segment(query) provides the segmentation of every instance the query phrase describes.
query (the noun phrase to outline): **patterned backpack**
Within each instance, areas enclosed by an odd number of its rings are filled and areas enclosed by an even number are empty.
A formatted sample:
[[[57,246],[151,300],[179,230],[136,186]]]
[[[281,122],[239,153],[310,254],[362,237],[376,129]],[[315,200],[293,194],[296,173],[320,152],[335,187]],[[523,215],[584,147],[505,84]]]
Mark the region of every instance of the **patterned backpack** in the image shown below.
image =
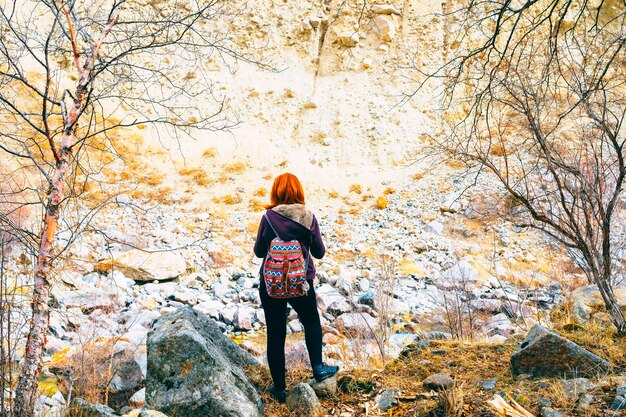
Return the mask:
[[[268,295],[273,298],[279,298],[284,299],[305,296],[309,289],[309,285],[306,279],[306,275],[309,259],[304,260],[302,248],[298,240],[283,241],[272,225],[266,213],[265,218],[276,236],[270,243],[268,253],[264,265],[263,272],[263,276],[266,286]]]

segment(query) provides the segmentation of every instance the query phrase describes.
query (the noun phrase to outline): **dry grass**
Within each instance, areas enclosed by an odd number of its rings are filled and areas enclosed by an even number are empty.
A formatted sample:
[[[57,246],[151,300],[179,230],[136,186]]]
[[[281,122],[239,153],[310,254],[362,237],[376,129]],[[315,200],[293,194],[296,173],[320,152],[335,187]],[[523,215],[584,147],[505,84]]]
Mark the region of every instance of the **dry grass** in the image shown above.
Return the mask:
[[[329,197],[334,199],[339,198],[339,196],[338,192],[334,191],[332,191],[328,193]]]
[[[164,180],[162,174],[155,171],[151,171],[139,177],[139,182],[148,185],[152,187],[157,186],[162,184]]]
[[[496,144],[491,146],[490,153],[495,156],[501,156],[499,157],[506,155],[507,151],[506,146],[505,148],[504,144],[499,143],[501,144]]]
[[[259,212],[264,210],[265,208],[265,204],[261,201],[255,198],[254,198],[250,200],[250,205],[251,209],[255,212]]]
[[[245,171],[246,166],[243,162],[237,161],[239,162],[234,162],[230,164],[227,164],[223,166],[224,171],[230,174],[237,174],[241,173]]]
[[[268,191],[266,188],[262,187],[254,191],[254,196],[261,197],[263,197],[267,195]]]
[[[384,195],[388,195],[396,193],[396,190],[394,188],[390,187],[389,187],[385,189],[383,193]]]
[[[180,175],[187,177],[194,181],[198,185],[203,186],[207,185],[211,182],[209,177],[207,173],[201,168],[186,168],[178,171]]]
[[[546,398],[571,417],[598,417],[612,415],[609,409],[615,390],[615,381],[594,392],[596,399],[588,411],[579,411],[569,403],[564,401],[563,394],[556,387],[560,385],[560,379],[526,379],[513,376],[510,370],[510,357],[518,344],[514,342],[500,345],[457,341],[434,341],[429,348],[410,353],[388,364],[383,371],[361,370],[339,373],[340,393],[335,399],[322,399],[322,406],[326,414],[337,415],[366,416],[366,409],[372,409],[375,397],[383,388],[400,389],[399,404],[388,412],[391,416],[464,416],[469,417],[478,416],[493,417],[497,415],[490,403],[496,392],[515,401],[531,413],[536,414],[539,398]],[[559,332],[588,349],[613,362],[617,373],[626,368],[626,340],[616,338],[601,322],[593,321],[577,330]],[[444,371],[455,377],[456,385],[446,393],[432,395],[421,385],[426,376]],[[267,368],[248,369],[248,375],[262,393],[272,384]],[[277,404],[264,394],[267,415],[278,416],[293,416],[285,406]],[[289,370],[287,374],[288,387],[310,378],[309,371]],[[479,382],[493,378],[497,379],[495,391],[483,389]],[[444,350],[446,354],[434,354],[438,350]]]
[[[242,197],[238,194],[227,194],[223,196],[222,195],[221,202],[228,205],[232,205],[237,204],[242,202]]]
[[[203,152],[202,156],[205,158],[211,158],[215,157],[216,153],[216,148],[212,147],[210,147]]]
[[[356,194],[361,194],[363,190],[361,185],[359,184],[353,184],[349,186],[349,191]]]

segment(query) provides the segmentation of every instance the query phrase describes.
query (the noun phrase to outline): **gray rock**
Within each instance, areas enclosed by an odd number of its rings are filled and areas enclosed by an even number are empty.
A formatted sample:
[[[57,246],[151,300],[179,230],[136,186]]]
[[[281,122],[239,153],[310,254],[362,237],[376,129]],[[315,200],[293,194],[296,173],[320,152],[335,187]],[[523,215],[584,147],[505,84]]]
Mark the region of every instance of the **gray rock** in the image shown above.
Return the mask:
[[[312,387],[305,383],[300,383],[291,389],[287,394],[286,403],[290,411],[295,412],[298,416],[307,417],[319,417],[322,413],[321,405]]]
[[[168,417],[167,415],[158,411],[152,410],[142,410],[137,417]]]
[[[618,411],[626,409],[626,397],[622,396],[616,396],[614,400],[611,405],[611,409],[615,411]]]
[[[79,398],[75,398],[71,403],[70,408],[70,415],[77,417],[111,417],[118,416],[113,409],[104,405],[100,404],[91,404]]]
[[[626,382],[623,382],[619,384],[616,389],[616,393],[618,396],[622,396],[626,397]]]
[[[425,388],[435,391],[445,390],[451,388],[455,380],[448,374],[444,373],[438,373],[429,376],[422,382]]]
[[[561,381],[561,385],[565,398],[572,399],[576,400],[580,395],[588,392],[594,389],[594,386],[589,379],[585,378],[573,378],[575,379],[565,380]]]
[[[385,412],[398,404],[398,400],[394,397],[400,392],[396,389],[383,389],[375,398],[375,402],[376,402],[381,411]]]
[[[146,383],[146,401],[150,408],[181,417],[220,415],[234,417],[263,416],[263,405],[256,391],[243,374],[242,368],[243,364],[259,364],[256,360],[224,335],[215,321],[191,308],[186,307],[161,317],[148,335],[147,345],[148,357],[148,369]]]
[[[540,412],[540,417],[566,417],[562,413],[549,407],[543,407]]]
[[[491,390],[495,389],[496,384],[497,380],[494,378],[495,379],[491,379],[483,381],[480,384],[483,389],[487,390]]]
[[[110,406],[118,410],[122,407],[128,405],[128,400],[134,393],[143,388],[145,375],[142,371],[142,366],[136,359],[142,355],[137,355],[129,356],[126,352],[122,351],[113,358],[113,364],[112,368],[115,372],[110,381],[108,387],[109,393],[108,397]]]
[[[358,302],[360,304],[362,304],[368,306],[372,308],[375,308],[375,297],[373,292],[371,291],[367,291],[359,297]]]
[[[307,382],[313,389],[318,398],[325,398],[332,397],[336,396],[337,392],[337,381],[335,377],[330,377],[321,382],[317,382],[315,379],[311,379]]]
[[[526,338],[513,354],[511,358],[512,371],[515,375],[528,374],[534,377],[563,377],[567,378],[580,377],[593,377],[610,373],[612,368],[608,361],[582,348],[573,342],[566,339],[540,325],[535,325],[530,331]]]

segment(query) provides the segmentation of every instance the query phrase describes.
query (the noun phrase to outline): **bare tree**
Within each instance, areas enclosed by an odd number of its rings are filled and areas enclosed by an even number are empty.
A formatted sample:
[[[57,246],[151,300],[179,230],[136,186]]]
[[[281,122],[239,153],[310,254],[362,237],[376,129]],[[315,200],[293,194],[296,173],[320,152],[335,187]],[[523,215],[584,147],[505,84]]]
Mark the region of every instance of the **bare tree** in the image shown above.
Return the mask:
[[[534,0],[518,1],[490,1],[473,0],[444,16],[451,35],[447,43],[452,51],[449,61],[432,76],[444,79],[445,97],[444,119],[448,122],[449,134],[434,140],[436,149],[457,161],[464,162],[469,170],[491,172],[501,185],[509,203],[507,217],[517,225],[540,230],[564,245],[573,259],[585,272],[589,280],[597,285],[619,335],[626,335],[626,321],[613,293],[615,270],[613,253],[616,237],[615,217],[622,202],[621,195],[626,174],[623,124],[626,111],[626,58],[624,47],[626,40],[625,10],[621,1]]]
[[[229,37],[229,21],[237,16],[235,5],[215,0],[168,0],[159,2],[138,0],[91,0],[79,2],[72,0],[7,0],[0,3],[0,110],[2,175],[10,180],[0,189],[2,208],[0,222],[35,254],[32,312],[23,365],[16,392],[15,416],[33,416],[37,384],[48,325],[50,281],[55,261],[87,225],[95,210],[82,211],[81,196],[112,156],[133,157],[119,152],[109,136],[131,126],[159,122],[170,135],[190,134],[196,129],[223,129],[234,125],[226,110],[225,99],[216,95],[203,63],[213,54],[226,60],[231,58],[252,61],[252,55],[238,52],[239,48]],[[29,210],[37,221],[30,225],[16,224],[10,217],[21,210]],[[58,231],[69,232],[70,237],[58,244]],[[195,106],[200,96],[203,100],[202,107]]]

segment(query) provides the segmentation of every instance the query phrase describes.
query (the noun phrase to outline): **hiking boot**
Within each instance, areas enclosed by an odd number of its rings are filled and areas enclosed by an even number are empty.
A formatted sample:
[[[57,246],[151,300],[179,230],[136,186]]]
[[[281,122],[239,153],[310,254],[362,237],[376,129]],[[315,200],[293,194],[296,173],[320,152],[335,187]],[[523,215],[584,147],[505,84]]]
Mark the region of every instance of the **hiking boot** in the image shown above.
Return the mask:
[[[272,398],[274,398],[277,402],[281,403],[281,404],[286,402],[286,392],[284,389],[279,391],[274,386],[270,386],[268,390],[268,392]]]
[[[321,364],[322,365],[317,365],[313,367],[313,371],[314,377],[317,382],[321,382],[333,376],[338,372],[339,368],[338,366],[332,366]]]

